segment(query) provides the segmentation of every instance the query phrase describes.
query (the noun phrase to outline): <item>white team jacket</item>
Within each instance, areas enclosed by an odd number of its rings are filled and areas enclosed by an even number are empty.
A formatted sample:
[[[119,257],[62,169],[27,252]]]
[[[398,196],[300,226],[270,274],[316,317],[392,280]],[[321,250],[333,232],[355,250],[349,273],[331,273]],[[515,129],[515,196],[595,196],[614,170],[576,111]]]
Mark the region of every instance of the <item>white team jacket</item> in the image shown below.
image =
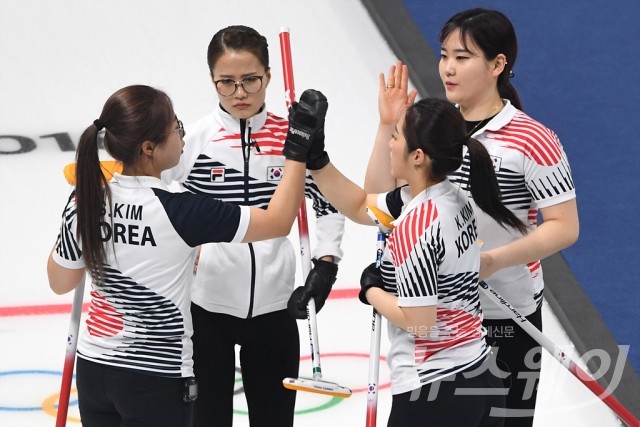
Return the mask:
[[[218,199],[236,204],[266,208],[282,175],[284,167],[283,146],[288,126],[288,121],[264,110],[246,121],[235,119],[219,107],[212,112],[186,128],[185,149],[179,165],[162,175],[165,182],[178,181],[184,190],[211,195]],[[247,318],[284,309],[294,286],[295,278],[296,252],[288,238],[278,238],[267,241],[248,244],[208,244],[203,246],[192,294],[193,302],[209,311]],[[344,229],[344,216],[336,211],[320,193],[309,175],[305,192],[312,200],[316,218],[317,243],[311,254],[315,257],[333,255],[337,263],[342,257],[340,246]],[[241,139],[241,126],[244,135]]]

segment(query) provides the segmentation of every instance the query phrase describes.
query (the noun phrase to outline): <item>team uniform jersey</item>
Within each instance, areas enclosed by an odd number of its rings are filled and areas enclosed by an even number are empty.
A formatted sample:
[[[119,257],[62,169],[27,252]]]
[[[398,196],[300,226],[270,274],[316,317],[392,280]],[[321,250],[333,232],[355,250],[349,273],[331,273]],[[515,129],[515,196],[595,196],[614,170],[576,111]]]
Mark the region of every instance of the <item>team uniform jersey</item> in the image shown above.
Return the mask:
[[[532,231],[536,228],[539,209],[555,205],[576,198],[575,188],[566,154],[556,134],[515,107],[507,100],[502,100],[506,103],[504,109],[472,136],[485,146],[493,161],[504,204]],[[544,284],[540,260],[532,263],[501,269],[485,281],[525,316],[532,314],[541,303]],[[483,242],[482,251],[490,250],[523,237],[518,231],[504,228],[475,205],[472,201],[478,220],[479,237]],[[469,159],[466,147],[462,167],[449,178],[471,198],[469,190]],[[482,307],[485,318],[492,319],[504,318],[503,310],[493,301],[481,294]]]
[[[179,165],[163,174],[164,182],[178,181],[183,189],[190,192],[209,195],[218,199],[236,204],[266,208],[282,176],[285,158],[282,153],[288,128],[288,121],[264,110],[246,120],[238,120],[219,107],[187,128],[184,152]],[[209,244],[202,247],[192,296],[193,302],[208,311],[246,318],[285,309],[295,281],[295,252],[290,241],[284,237],[250,244]],[[337,263],[342,256],[340,246],[344,228],[344,216],[340,214],[328,203],[308,175],[305,190],[306,196],[312,199],[316,217],[317,243],[312,253],[314,257],[332,255]]]
[[[406,187],[378,196],[378,208],[397,218],[394,222],[395,227],[389,236],[385,256],[387,260],[382,272],[386,288],[398,296],[398,306],[406,307],[437,306],[436,325],[430,330],[407,331],[388,322],[388,333],[391,344],[388,359],[391,372],[392,394],[405,393],[466,369],[484,360],[490,349],[484,339],[486,332],[482,325],[482,315],[478,292],[478,274],[480,263],[480,248],[475,242],[477,237],[477,226],[473,208],[468,198],[446,180],[429,188],[411,200]],[[404,200],[404,210],[398,215],[397,209],[399,200]],[[394,268],[388,268],[390,258]],[[388,277],[392,270],[395,277]]]
[[[155,177],[115,175],[109,184],[112,194],[112,205],[106,208],[103,236],[107,252],[104,285],[91,284],[91,300],[87,317],[77,349],[78,356],[93,362],[155,375],[180,378],[193,376],[190,305],[190,286],[193,280],[193,268],[197,245],[212,241],[241,242],[247,232],[250,217],[249,208],[223,203],[215,199],[184,193],[171,193],[163,182]],[[63,213],[62,224],[53,255],[54,261],[65,268],[77,269],[85,266],[77,230],[75,190],[71,195]]]

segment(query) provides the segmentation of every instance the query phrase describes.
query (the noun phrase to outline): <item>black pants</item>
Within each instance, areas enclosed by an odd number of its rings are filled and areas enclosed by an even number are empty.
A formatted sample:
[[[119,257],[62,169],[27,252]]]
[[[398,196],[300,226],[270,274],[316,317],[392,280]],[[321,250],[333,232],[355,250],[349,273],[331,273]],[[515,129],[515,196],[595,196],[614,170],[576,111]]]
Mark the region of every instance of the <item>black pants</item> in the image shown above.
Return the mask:
[[[231,427],[233,418],[233,403],[236,371],[235,346],[240,345],[240,363],[244,392],[247,402],[251,427],[284,427],[293,426],[296,392],[283,387],[282,380],[287,377],[298,377],[300,354],[299,334],[296,321],[284,310],[246,319],[223,314],[209,312],[192,303],[191,309],[193,321],[194,369],[199,385],[199,396],[195,403],[194,425],[198,427]]]
[[[119,369],[88,361],[78,357],[76,364],[76,383],[78,391],[79,408],[82,425],[88,427],[190,427],[194,402],[185,403],[183,399],[185,378],[170,378],[138,373],[127,370]]]
[[[419,389],[393,396],[391,411],[387,427],[503,427],[504,418],[492,416],[492,409],[499,408],[504,408],[505,400],[502,380],[494,375],[490,369],[490,360],[479,366],[426,385]]]
[[[542,348],[534,339],[511,319],[484,319],[483,324],[487,329],[487,341],[493,348],[497,355],[498,366],[501,370],[511,373],[504,381],[509,390],[506,401],[505,427],[532,427],[537,395],[537,391],[540,375],[541,356]],[[526,318],[541,331],[542,329],[542,306]]]

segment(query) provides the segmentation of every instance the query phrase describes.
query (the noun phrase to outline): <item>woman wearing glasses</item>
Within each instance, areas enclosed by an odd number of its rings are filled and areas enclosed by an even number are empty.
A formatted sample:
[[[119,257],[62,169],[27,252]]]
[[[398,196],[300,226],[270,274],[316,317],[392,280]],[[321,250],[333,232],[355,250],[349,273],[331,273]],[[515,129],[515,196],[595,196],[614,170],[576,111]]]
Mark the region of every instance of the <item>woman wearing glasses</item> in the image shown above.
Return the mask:
[[[76,186],[67,201],[58,238],[49,258],[47,268],[50,288],[59,295],[77,288],[87,271],[91,279],[91,301],[87,319],[78,344],[77,383],[82,426],[112,426],[133,425],[163,427],[191,426],[192,403],[197,396],[192,357],[190,306],[190,286],[193,280],[192,269],[197,246],[206,242],[250,242],[284,236],[289,233],[302,199],[309,143],[292,132],[285,142],[286,174],[267,209],[234,205],[200,195],[171,192],[160,179],[161,172],[178,164],[184,145],[184,129],[175,115],[171,101],[165,93],[148,86],[137,85],[120,89],[107,100],[100,116],[82,134],[77,151]],[[104,145],[110,155],[123,164],[123,170],[107,183],[101,171],[97,142],[100,130],[104,130]],[[300,106],[312,107],[306,90],[290,121],[292,127],[300,122]]]
[[[307,196],[313,199],[316,216],[317,241],[313,254],[314,267],[305,284],[292,295],[295,278],[296,252],[288,238],[278,238],[256,244],[208,244],[201,247],[192,295],[194,362],[200,387],[200,395],[195,406],[195,426],[206,426],[214,422],[219,426],[232,426],[236,368],[236,345],[239,351],[243,385],[252,426],[293,426],[295,392],[284,388],[281,381],[287,377],[297,377],[300,357],[299,334],[295,318],[305,318],[307,301],[313,294],[318,308],[322,307],[337,274],[337,263],[343,254],[340,248],[345,218],[329,205],[309,177],[305,191]],[[281,177],[284,160],[282,152],[288,122],[265,109],[266,90],[271,79],[267,39],[251,28],[244,26],[230,26],[216,33],[209,44],[207,58],[211,76],[219,101],[214,110],[187,128],[185,152],[179,165],[162,178],[178,181],[186,191],[208,195],[240,205],[266,207]]]

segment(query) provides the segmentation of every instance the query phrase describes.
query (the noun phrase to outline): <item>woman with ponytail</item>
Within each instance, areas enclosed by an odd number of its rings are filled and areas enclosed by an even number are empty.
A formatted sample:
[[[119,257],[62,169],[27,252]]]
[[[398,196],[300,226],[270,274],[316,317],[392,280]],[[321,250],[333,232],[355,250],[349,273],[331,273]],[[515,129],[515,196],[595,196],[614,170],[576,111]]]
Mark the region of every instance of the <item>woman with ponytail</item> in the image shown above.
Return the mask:
[[[440,31],[441,55],[439,69],[448,100],[456,103],[466,121],[468,133],[484,145],[494,161],[503,202],[516,216],[526,223],[528,232],[524,235],[506,231],[485,215],[479,214],[479,237],[484,241],[481,277],[542,331],[543,276],[540,260],[572,245],[578,239],[579,227],[575,189],[568,160],[558,137],[554,132],[524,113],[520,99],[512,83],[517,53],[517,41],[515,31],[509,19],[499,11],[486,9],[471,9],[457,14],[450,18]],[[481,300],[489,342],[497,353],[498,365],[505,373],[505,385],[509,387],[504,415],[506,426],[532,426],[533,422],[541,360],[541,347],[494,303],[482,295]],[[465,167],[468,161],[465,157],[465,163],[450,179],[465,190],[469,177]],[[544,220],[539,225],[538,216]]]
[[[471,159],[469,170],[471,195],[479,207],[504,228],[519,233],[525,232],[525,225],[502,204],[491,159],[483,145],[467,135],[462,115],[449,101],[428,97],[410,106],[397,124],[388,142],[390,173],[394,179],[405,181],[407,185],[383,194],[368,194],[338,171],[332,163],[312,172],[314,180],[330,202],[350,219],[361,224],[374,225],[366,211],[372,206],[396,219],[388,240],[385,262],[392,262],[393,267],[384,273],[373,264],[364,269],[361,279],[360,301],[371,305],[388,320],[388,331],[391,342],[388,360],[391,371],[392,406],[388,426],[499,426],[502,420],[491,416],[490,407],[503,408],[502,383],[489,368],[491,363],[490,348],[486,343],[478,292],[480,257],[476,211],[467,195],[450,182],[448,176],[461,167],[465,151]],[[469,389],[469,393],[455,393],[461,388]]]
[[[190,295],[196,249],[201,244],[212,242],[252,242],[288,235],[303,197],[307,156],[312,141],[302,140],[299,129],[287,134],[284,144],[285,173],[267,209],[225,203],[208,196],[185,193],[172,193],[160,178],[161,172],[178,165],[184,145],[184,129],[174,112],[171,101],[165,93],[149,86],[135,85],[118,90],[107,101],[99,117],[82,134],[77,150],[76,187],[70,195],[63,213],[60,233],[48,260],[47,268],[50,287],[57,294],[69,293],[80,284],[87,272],[91,281],[91,298],[87,319],[78,341],[76,382],[81,419],[84,426],[112,426],[133,425],[163,427],[190,427],[194,401],[197,396],[192,357]],[[327,100],[317,91],[305,91],[296,109],[291,112],[289,130],[304,121],[306,132],[320,131],[323,122],[309,123],[309,111],[323,118]],[[103,175],[98,155],[98,135],[104,130],[104,147],[113,158],[122,163],[123,169],[108,182]]]
[[[518,48],[514,26],[503,13],[492,9],[476,8],[457,13],[446,22],[440,31],[441,55],[439,73],[444,86],[447,99],[455,104],[465,120],[467,135],[484,146],[493,162],[498,180],[500,200],[526,227],[526,234],[519,228],[507,228],[487,211],[473,193],[473,188],[478,186],[473,176],[473,143],[465,150],[462,165],[449,178],[454,185],[472,197],[471,204],[481,208],[477,213],[478,238],[483,242],[480,277],[532,323],[542,330],[543,273],[540,260],[572,245],[578,239],[579,227],[575,188],[568,159],[558,137],[553,131],[523,112],[523,107],[517,92],[512,83]],[[497,356],[498,366],[503,372],[508,390],[506,409],[501,411],[506,426],[531,426],[533,422],[541,360],[541,347],[490,299],[481,294],[480,298],[488,340]],[[390,69],[386,82],[381,77],[380,116],[387,129],[402,116],[402,108],[414,94],[407,91],[406,68],[399,65]],[[369,162],[365,189],[377,192],[388,191],[400,183],[391,178],[387,169],[389,157],[384,143],[378,137]]]

